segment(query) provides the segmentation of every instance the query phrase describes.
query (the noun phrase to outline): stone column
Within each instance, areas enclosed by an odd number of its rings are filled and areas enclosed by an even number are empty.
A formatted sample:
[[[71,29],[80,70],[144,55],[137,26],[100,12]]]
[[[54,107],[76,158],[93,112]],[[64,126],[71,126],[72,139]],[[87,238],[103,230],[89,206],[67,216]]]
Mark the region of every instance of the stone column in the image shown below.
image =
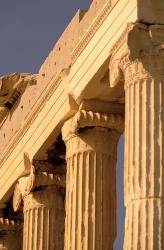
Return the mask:
[[[6,218],[0,211],[0,250],[21,250],[22,248],[22,222]]]
[[[116,235],[116,168],[117,145],[120,134],[123,128],[123,118],[119,115],[114,115],[92,112],[88,112],[81,110],[71,119],[66,122],[63,128],[63,137],[66,144],[67,169],[66,190],[66,211],[65,234],[65,250],[106,250],[113,249],[113,245]]]
[[[125,120],[125,199],[126,213],[125,234],[124,249],[127,250],[160,250],[164,249],[164,52],[163,48],[164,42],[164,26],[160,25],[149,26],[138,24],[133,24],[128,27],[128,32],[122,38],[114,49],[110,67],[111,73],[111,85],[117,84],[119,80],[125,82],[125,99],[126,103]]]
[[[64,244],[64,220],[65,216],[64,207],[64,201],[59,189],[60,185],[62,188],[64,184],[64,177],[57,175],[50,170],[44,171],[43,172],[37,171],[36,172],[33,166],[30,176],[20,178],[16,186],[13,199],[14,209],[15,210],[19,209],[21,199],[23,199],[24,224],[23,233],[23,250],[63,250]]]

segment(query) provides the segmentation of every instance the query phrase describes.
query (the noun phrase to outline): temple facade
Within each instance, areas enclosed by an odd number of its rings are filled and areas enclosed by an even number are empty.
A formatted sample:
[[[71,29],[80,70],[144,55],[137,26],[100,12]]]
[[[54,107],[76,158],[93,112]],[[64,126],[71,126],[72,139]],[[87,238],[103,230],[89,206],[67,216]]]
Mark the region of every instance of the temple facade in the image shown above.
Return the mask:
[[[74,17],[36,74],[24,73],[14,73],[0,77],[0,250],[112,250],[117,233],[116,200],[116,173],[117,147],[120,136],[125,133],[124,196],[126,212],[123,250],[164,250],[164,85],[164,0],[93,0],[87,11],[79,10]]]

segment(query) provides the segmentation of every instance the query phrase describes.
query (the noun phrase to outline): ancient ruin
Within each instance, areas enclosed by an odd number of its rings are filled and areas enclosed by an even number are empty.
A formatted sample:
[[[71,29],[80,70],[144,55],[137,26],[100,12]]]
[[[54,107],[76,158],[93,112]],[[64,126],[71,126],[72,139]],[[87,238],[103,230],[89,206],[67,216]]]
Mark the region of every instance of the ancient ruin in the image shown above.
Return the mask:
[[[112,250],[117,233],[116,222],[116,173],[117,145],[121,134],[125,133],[125,149],[124,182],[126,214],[125,225],[124,250],[164,250],[164,117],[164,0],[93,0],[87,11],[79,10],[74,17],[37,73],[31,74],[15,73],[0,77],[0,234],[0,250]]]

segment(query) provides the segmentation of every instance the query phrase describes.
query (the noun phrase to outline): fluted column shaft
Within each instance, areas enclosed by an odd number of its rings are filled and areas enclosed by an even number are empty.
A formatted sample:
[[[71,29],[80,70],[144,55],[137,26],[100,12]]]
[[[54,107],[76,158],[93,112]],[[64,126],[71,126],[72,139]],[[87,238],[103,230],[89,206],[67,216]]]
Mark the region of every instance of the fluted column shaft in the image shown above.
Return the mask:
[[[28,164],[31,168],[31,173],[27,176],[21,177],[16,185],[13,197],[13,203],[14,211],[17,211],[20,207],[22,198],[23,200],[24,223],[23,232],[23,250],[63,250],[64,246],[64,220],[65,216],[64,205],[64,198],[60,191],[61,187],[64,187],[65,179],[64,181],[64,176],[56,174],[53,168],[41,166],[38,169],[35,165],[34,167],[26,155],[25,164]]]
[[[125,95],[125,171],[124,175],[126,216],[124,250],[164,250],[164,156],[164,137],[163,133],[164,129],[164,37],[164,25],[152,25],[148,26],[140,23],[130,23],[125,33],[115,46],[110,64],[111,76],[111,86],[124,81]]]
[[[159,55],[141,59],[143,62],[136,62],[131,64],[125,71],[126,103],[126,121],[125,132],[126,136],[125,147],[125,193],[126,215],[125,238],[124,250],[137,249],[146,249],[153,250],[164,249],[164,181],[164,172],[163,168],[164,164],[164,138],[163,134],[164,124],[164,78],[157,74],[156,76],[150,75],[145,71],[147,66],[151,67],[158,72],[158,68],[155,67],[164,65],[164,57]],[[129,79],[129,70],[133,71],[136,77]]]
[[[57,190],[55,186],[51,186],[44,189],[44,190],[32,192],[28,195],[24,197],[24,220],[23,243],[23,250],[63,250],[63,246],[64,228],[63,229],[64,221],[63,223],[64,217],[64,207],[63,200],[61,196]]]
[[[113,245],[116,235],[116,165],[117,145],[120,133],[99,127],[100,128],[91,128],[85,129],[77,134],[73,134],[66,140],[67,158],[66,204],[65,242],[65,250],[77,250],[81,249],[88,250],[106,250],[113,249]]]

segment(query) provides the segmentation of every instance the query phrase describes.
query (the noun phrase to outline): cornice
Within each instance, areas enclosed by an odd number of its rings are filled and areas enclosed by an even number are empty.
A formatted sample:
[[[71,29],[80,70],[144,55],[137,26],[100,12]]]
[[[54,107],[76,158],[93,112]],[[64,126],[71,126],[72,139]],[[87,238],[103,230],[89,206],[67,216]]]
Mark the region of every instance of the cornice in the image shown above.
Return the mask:
[[[127,40],[128,34],[130,31],[131,30],[133,29],[134,25],[134,23],[128,23],[125,29],[118,39],[113,46],[110,51],[111,59],[112,61],[112,59],[115,55],[117,53]]]
[[[131,85],[135,81],[151,78],[156,78],[160,76],[162,80],[164,76],[164,71],[158,65],[161,60],[161,65],[163,64],[164,50],[164,25],[150,25],[150,26],[140,23],[129,23],[126,29],[115,44],[111,50],[111,57],[109,66],[110,72],[110,84],[112,88],[120,82],[125,82],[126,84],[125,89]]]
[[[163,51],[164,47],[164,25],[152,25],[148,26],[148,25],[136,22],[135,23],[131,22],[131,24],[129,21],[126,28],[114,45],[110,50],[111,58],[115,57],[116,53],[119,52],[119,56],[123,57],[125,53],[126,54],[129,54],[132,59],[136,59],[134,56],[134,54],[138,56],[137,58],[139,58],[149,56],[153,56],[158,54],[160,56]],[[131,50],[130,46],[133,41],[134,46]],[[137,42],[135,39],[137,39],[137,38],[141,40]],[[141,31],[140,33],[138,32]],[[130,40],[133,39],[132,41]],[[121,54],[122,51],[122,55]]]
[[[112,5],[111,1],[107,1],[107,2],[104,7],[100,13],[96,18],[91,25],[88,30],[77,45],[73,51],[72,54],[71,59],[72,57],[72,64],[74,64],[77,59],[82,52],[93,37],[96,32],[105,20],[106,18],[114,7],[115,5],[116,4]]]

